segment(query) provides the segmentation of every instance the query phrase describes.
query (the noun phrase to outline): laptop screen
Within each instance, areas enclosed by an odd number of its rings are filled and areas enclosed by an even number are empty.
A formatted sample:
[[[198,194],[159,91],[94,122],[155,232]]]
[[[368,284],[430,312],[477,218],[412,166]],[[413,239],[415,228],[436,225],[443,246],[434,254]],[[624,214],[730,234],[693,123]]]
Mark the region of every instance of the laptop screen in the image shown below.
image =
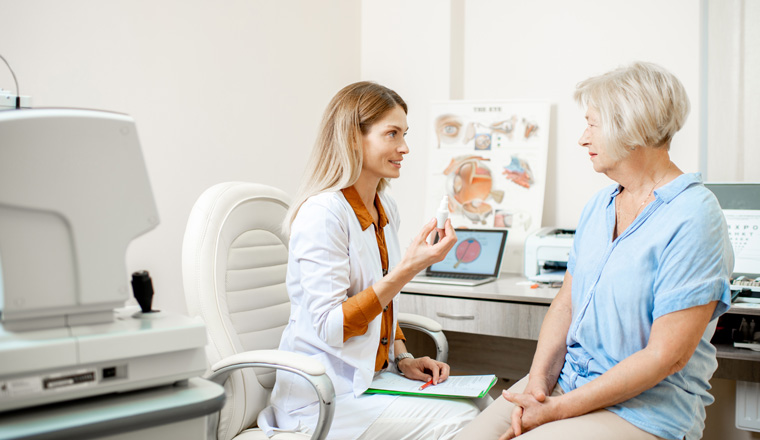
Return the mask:
[[[497,229],[455,229],[458,240],[456,244],[442,261],[427,268],[426,275],[445,274],[460,274],[494,276],[498,276],[500,268],[508,231]]]

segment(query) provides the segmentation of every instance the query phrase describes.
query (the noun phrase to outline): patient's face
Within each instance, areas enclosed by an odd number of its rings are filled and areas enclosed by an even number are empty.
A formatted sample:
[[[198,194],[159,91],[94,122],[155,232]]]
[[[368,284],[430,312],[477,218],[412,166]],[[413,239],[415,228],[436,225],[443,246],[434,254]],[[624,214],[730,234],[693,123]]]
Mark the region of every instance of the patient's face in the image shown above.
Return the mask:
[[[586,147],[591,161],[595,171],[602,173],[606,173],[615,167],[617,162],[608,155],[606,145],[604,142],[600,116],[598,111],[593,107],[589,106],[586,114],[587,126],[578,142],[582,147]]]

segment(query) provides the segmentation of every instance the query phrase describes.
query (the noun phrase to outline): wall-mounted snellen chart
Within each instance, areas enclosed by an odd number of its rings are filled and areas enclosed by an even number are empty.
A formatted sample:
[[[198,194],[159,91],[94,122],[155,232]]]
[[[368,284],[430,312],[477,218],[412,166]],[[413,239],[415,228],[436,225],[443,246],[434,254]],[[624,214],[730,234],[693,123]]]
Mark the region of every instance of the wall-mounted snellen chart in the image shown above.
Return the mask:
[[[753,274],[760,274],[760,210],[730,209],[724,209],[723,211],[727,224],[729,236],[734,252],[735,260],[734,273]]]
[[[523,243],[528,234],[541,227],[545,185],[549,130],[550,106],[549,102],[519,101],[446,101],[431,103],[431,130],[426,203],[426,213],[433,216],[443,195],[448,195],[450,217],[454,227],[482,228],[487,227],[505,228],[509,229],[502,272],[523,273]]]

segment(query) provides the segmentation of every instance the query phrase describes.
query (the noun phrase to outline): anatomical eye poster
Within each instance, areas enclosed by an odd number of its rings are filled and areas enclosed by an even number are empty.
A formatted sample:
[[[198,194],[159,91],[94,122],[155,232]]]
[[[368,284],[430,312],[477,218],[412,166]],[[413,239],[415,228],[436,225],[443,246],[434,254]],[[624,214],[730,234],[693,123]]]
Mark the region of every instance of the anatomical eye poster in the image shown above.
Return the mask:
[[[550,103],[541,101],[445,101],[432,103],[430,126],[432,131],[429,160],[426,211],[433,216],[444,194],[448,196],[450,217],[454,227],[479,228],[505,228],[509,230],[502,272],[523,273],[522,254],[526,236],[541,227],[545,187],[550,118]]]

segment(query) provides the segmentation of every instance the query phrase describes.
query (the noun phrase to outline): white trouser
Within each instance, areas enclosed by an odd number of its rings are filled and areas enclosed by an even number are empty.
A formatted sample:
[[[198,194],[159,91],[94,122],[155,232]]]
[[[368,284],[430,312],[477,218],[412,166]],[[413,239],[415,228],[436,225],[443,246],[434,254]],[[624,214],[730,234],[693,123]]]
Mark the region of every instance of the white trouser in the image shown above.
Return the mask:
[[[460,430],[477,416],[480,412],[479,406],[483,407],[493,400],[487,397],[480,399],[474,399],[478,402],[468,399],[452,399],[409,396],[400,396],[387,408],[379,416],[357,440],[448,440],[453,438]]]

